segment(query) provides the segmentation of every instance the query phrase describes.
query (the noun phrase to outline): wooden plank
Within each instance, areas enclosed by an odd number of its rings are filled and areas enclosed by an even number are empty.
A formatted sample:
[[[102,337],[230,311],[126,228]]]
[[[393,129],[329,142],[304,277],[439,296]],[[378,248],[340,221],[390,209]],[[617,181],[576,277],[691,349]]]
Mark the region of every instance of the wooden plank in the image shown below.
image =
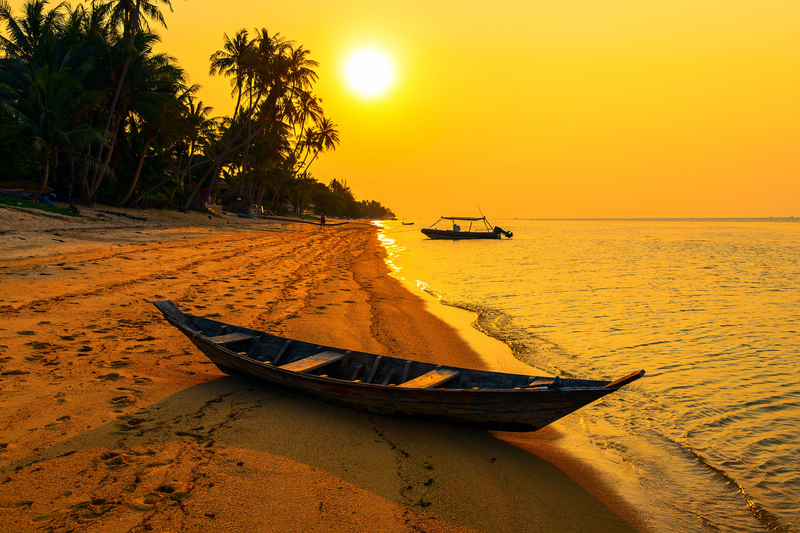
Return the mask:
[[[368,378],[366,381],[368,383],[372,383],[376,375],[382,360],[382,356],[377,356],[375,360],[372,368]]]
[[[364,365],[358,365],[350,378],[350,381],[358,381],[357,378],[361,372],[364,368]]]
[[[406,361],[406,363],[400,380],[400,384],[407,381],[410,374],[412,363],[412,361]]]
[[[251,358],[255,358],[258,354],[260,348],[262,336],[259,335],[253,338],[250,346],[248,352],[248,356]]]
[[[300,373],[306,373],[320,368],[328,364],[339,361],[346,356],[343,353],[328,351],[324,351],[314,355],[280,366],[281,369],[287,370]]]
[[[348,366],[352,358],[352,351],[349,350],[345,352],[345,356],[340,363],[339,367],[337,368],[336,373],[344,373]]]
[[[535,388],[546,387],[550,386],[554,381],[553,380],[543,381],[539,380],[541,381],[532,381],[528,384],[526,388]]]
[[[290,350],[292,345],[294,341],[290,339],[286,341],[273,361],[273,364],[277,365],[282,357]]]
[[[640,378],[646,373],[643,369],[639,371],[635,372],[621,378],[606,385],[606,388],[618,388],[630,383]]]
[[[228,344],[236,342],[252,340],[253,336],[248,334],[240,333],[231,333],[217,336],[209,337],[210,340],[218,344]]]
[[[441,386],[454,379],[460,375],[460,372],[455,370],[441,369],[435,369],[416,378],[398,385],[398,387],[409,388],[431,388]]]

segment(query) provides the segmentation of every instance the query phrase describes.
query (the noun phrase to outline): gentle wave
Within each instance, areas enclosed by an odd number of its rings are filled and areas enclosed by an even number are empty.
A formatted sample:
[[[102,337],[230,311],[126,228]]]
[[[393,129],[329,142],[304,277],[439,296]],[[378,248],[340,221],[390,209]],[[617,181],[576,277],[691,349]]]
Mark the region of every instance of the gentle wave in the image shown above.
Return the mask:
[[[615,480],[619,492],[646,514],[653,530],[791,531],[800,529],[800,468],[794,450],[800,439],[800,346],[796,333],[800,327],[800,284],[795,273],[800,226],[769,221],[503,221],[502,226],[516,232],[512,241],[455,242],[427,241],[414,232],[394,232],[391,224],[384,226],[385,245],[398,276],[417,281],[448,303],[476,312],[478,329],[507,343],[518,358],[535,367],[559,375],[612,379],[634,367],[647,369],[647,378],[559,422],[561,431],[569,436],[569,443]]]

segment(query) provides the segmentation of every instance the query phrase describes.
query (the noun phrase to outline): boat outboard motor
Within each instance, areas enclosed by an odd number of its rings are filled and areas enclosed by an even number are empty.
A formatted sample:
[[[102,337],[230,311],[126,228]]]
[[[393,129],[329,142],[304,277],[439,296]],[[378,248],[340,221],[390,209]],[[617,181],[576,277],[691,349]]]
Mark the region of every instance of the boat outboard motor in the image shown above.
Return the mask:
[[[504,235],[505,237],[509,238],[513,237],[513,233],[508,231],[503,230],[503,229],[498,226],[495,226],[493,231],[498,237],[498,239],[500,235]]]

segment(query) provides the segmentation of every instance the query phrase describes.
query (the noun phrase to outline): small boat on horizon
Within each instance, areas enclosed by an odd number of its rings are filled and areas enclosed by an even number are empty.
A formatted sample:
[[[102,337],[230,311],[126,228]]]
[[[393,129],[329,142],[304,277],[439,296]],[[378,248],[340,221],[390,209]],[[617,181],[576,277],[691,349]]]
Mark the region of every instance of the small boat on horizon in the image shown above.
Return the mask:
[[[180,331],[224,373],[270,385],[282,386],[330,402],[369,412],[468,425],[485,429],[512,431],[535,431],[601,398],[642,377],[645,371],[641,370],[614,381],[591,380],[503,373],[440,365],[299,341],[184,313],[171,301],[153,302],[169,323]]]
[[[401,222],[402,225],[412,225],[415,223],[413,222]]]
[[[513,233],[509,231],[504,230],[498,226],[492,226],[487,220],[485,216],[479,217],[453,217],[441,216],[435,223],[428,228],[424,228],[420,231],[431,239],[500,239],[502,235],[508,238],[513,237]],[[436,229],[433,227],[444,220],[452,221],[452,229]],[[473,223],[481,220],[484,224],[484,228],[473,230]],[[463,230],[457,222],[469,222],[469,226],[467,230]]]

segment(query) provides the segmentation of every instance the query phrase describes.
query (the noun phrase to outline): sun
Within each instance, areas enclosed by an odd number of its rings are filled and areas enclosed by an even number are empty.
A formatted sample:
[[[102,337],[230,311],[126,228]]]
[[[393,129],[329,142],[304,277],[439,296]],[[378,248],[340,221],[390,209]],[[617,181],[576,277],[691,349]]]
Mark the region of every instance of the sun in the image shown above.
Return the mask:
[[[395,65],[391,56],[379,48],[372,46],[365,46],[352,51],[346,59],[344,66],[344,77],[348,87],[357,95],[366,100],[375,99],[386,95],[396,81]]]

